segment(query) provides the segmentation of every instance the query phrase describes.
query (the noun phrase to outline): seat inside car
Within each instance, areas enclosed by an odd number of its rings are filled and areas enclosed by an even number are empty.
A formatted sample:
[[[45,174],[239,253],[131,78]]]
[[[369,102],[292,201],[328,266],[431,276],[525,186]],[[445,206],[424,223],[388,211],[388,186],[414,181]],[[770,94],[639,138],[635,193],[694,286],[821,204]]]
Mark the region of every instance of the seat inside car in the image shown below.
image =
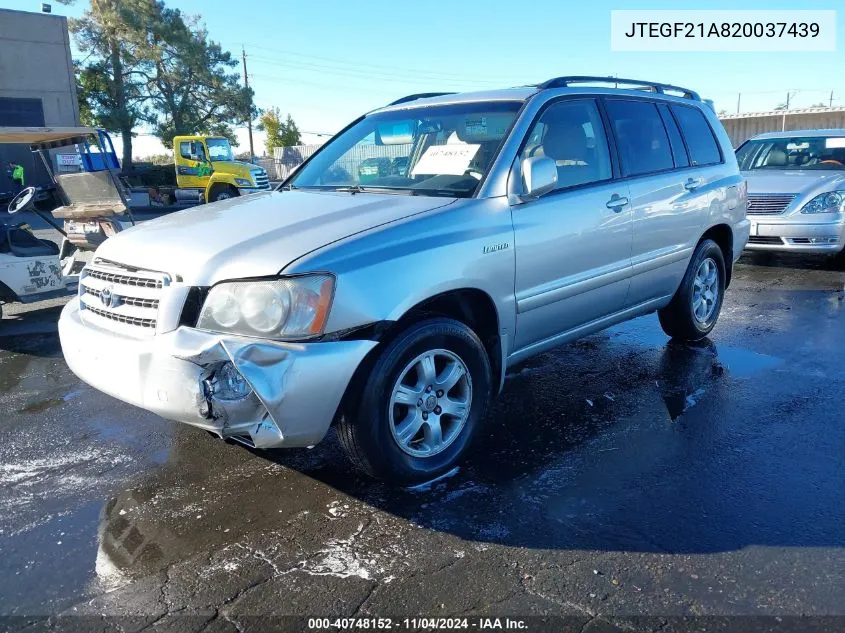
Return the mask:
[[[594,159],[594,153],[588,146],[587,136],[583,125],[568,121],[549,122],[542,144],[542,153],[556,162],[558,177],[558,187],[565,187],[596,180],[598,167]]]
[[[788,161],[787,153],[783,150],[778,148],[773,148],[769,153],[766,159],[765,165],[773,167],[782,167],[787,165]]]

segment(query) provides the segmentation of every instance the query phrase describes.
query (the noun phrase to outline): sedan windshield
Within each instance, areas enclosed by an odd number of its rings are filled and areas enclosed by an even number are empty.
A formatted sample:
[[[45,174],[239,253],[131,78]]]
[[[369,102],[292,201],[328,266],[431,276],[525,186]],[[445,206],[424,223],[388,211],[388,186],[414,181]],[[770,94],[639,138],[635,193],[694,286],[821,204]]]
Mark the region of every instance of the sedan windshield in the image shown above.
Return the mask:
[[[444,195],[458,197],[470,197],[490,167],[502,141],[509,131],[521,102],[477,102],[473,103],[416,107],[368,115],[332,140],[301,169],[290,184],[294,188],[300,188],[380,193],[405,193],[413,195]]]
[[[802,137],[750,140],[737,149],[737,159],[741,170],[794,170],[798,169],[827,170],[845,170],[845,137]]]

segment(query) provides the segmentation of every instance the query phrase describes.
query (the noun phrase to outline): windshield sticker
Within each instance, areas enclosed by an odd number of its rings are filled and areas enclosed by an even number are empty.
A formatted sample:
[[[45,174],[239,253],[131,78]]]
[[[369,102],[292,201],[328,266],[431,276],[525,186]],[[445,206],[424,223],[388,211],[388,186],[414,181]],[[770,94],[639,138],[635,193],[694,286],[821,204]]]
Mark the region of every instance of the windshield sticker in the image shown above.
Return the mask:
[[[478,119],[468,119],[465,125],[465,129],[468,136],[485,136],[487,133],[487,117],[481,117]]]
[[[470,163],[480,148],[480,144],[455,144],[453,145],[441,145],[429,147],[411,171],[411,176],[424,175],[464,175]]]
[[[825,145],[826,149],[830,149],[845,148],[845,137],[833,137],[831,138],[827,138]]]

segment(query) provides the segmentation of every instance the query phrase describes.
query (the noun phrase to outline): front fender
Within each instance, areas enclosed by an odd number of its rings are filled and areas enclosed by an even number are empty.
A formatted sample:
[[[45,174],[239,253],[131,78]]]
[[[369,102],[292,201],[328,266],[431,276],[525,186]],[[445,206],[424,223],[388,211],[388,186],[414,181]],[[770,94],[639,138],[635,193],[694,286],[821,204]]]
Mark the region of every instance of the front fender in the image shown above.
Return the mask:
[[[209,177],[209,180],[206,186],[205,193],[205,199],[210,200],[210,195],[214,187],[222,184],[228,186],[236,187],[234,175],[227,173],[214,171]]]
[[[335,295],[326,329],[328,333],[345,331],[381,321],[397,321],[412,308],[430,298],[452,290],[475,289],[488,293],[496,307],[501,336],[511,339],[515,324],[514,274],[515,264],[513,227],[510,208],[505,197],[464,200],[356,235],[326,246],[294,262],[283,270],[285,274],[315,271],[329,271],[337,276]]]

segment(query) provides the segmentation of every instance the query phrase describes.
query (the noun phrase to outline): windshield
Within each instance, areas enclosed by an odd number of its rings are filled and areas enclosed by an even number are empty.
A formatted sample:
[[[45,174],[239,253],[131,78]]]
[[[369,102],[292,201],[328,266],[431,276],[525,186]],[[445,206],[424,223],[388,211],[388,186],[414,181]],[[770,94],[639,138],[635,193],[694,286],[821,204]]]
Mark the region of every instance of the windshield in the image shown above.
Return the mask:
[[[234,158],[232,150],[228,140],[224,138],[208,138],[206,142],[211,162],[212,161],[233,161]]]
[[[751,140],[742,145],[737,151],[737,159],[741,170],[794,170],[798,169],[827,170],[845,170],[845,137],[795,137],[786,138]]]
[[[295,188],[365,191],[376,193],[408,193],[416,195],[445,195],[457,197],[470,197],[491,165],[501,143],[511,126],[522,102],[479,102],[421,107],[369,115],[335,138],[298,172],[290,184]]]

